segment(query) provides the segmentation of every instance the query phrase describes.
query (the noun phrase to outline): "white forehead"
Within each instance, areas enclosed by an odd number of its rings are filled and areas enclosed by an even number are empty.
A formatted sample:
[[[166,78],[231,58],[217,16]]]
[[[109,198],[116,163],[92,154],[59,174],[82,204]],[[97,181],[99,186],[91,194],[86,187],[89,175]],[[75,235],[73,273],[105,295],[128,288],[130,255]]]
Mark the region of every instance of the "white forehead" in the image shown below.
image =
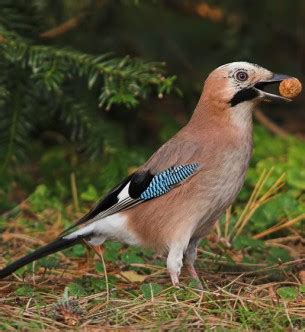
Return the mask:
[[[219,70],[226,71],[229,73],[235,72],[235,71],[239,70],[243,70],[250,71],[262,74],[266,74],[271,72],[270,71],[256,64],[243,61],[238,61],[240,62],[234,62],[222,65],[215,70]]]
[[[234,62],[222,65],[216,69],[224,69],[228,70],[228,71],[237,69],[256,70],[266,70],[266,69],[256,64],[251,63],[243,61],[238,61],[240,62]]]

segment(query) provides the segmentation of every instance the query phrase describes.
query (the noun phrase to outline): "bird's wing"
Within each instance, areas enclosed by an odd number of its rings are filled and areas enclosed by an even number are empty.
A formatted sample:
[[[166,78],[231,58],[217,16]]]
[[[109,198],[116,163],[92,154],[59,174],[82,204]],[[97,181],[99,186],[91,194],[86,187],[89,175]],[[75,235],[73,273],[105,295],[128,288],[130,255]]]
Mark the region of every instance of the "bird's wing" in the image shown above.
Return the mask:
[[[73,225],[64,231],[61,235],[66,235],[76,227],[80,225],[85,225],[108,216],[125,210],[135,205],[165,194],[178,185],[182,183],[197,172],[202,167],[197,161],[198,150],[201,149],[196,143],[184,140],[177,136],[173,138],[156,151],[146,163],[136,172],[130,175],[114,188],[103,198],[85,215]]]
[[[178,185],[182,184],[185,180],[194,175],[200,166],[198,163],[192,163],[188,164],[180,165],[170,167],[160,172],[154,174],[149,171],[139,171],[126,178],[123,182],[116,187],[93,208],[76,223],[65,231],[62,235],[66,235],[77,226],[84,224],[88,225],[90,223],[108,216],[125,210],[133,206],[160,196],[165,194]]]

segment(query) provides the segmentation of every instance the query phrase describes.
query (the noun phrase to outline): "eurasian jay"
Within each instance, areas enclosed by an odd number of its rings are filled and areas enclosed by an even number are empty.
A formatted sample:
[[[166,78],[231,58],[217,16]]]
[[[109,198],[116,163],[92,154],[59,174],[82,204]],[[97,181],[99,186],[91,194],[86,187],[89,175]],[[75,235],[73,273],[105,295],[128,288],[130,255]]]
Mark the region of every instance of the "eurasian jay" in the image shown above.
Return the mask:
[[[200,240],[206,236],[225,209],[231,205],[243,185],[252,150],[252,111],[259,102],[273,100],[290,100],[264,91],[265,86],[282,81],[289,76],[274,73],[258,65],[246,62],[233,62],[219,67],[212,72],[205,81],[202,94],[191,119],[181,130],[155,152],[145,164],[115,187],[85,215],[50,244],[46,245],[12,263],[0,271],[0,278],[6,277],[22,266],[40,258],[84,241],[94,247],[102,245],[105,240],[114,239],[130,245],[149,247],[159,252],[167,253],[167,268],[174,286],[179,285],[179,273],[184,262],[191,276],[201,285],[194,267],[197,246]]]

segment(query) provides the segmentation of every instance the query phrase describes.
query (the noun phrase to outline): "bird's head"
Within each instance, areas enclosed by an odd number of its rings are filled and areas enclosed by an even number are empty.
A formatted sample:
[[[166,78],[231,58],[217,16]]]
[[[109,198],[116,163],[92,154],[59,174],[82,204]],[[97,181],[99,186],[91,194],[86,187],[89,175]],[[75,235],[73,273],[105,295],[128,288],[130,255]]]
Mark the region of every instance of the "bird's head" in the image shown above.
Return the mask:
[[[204,93],[210,100],[212,99],[228,107],[245,106],[253,106],[262,101],[268,101],[279,100],[290,101],[290,99],[265,91],[265,88],[270,85],[278,83],[290,77],[288,75],[276,74],[258,65],[246,62],[233,62],[219,67],[212,72],[206,80],[204,88]]]

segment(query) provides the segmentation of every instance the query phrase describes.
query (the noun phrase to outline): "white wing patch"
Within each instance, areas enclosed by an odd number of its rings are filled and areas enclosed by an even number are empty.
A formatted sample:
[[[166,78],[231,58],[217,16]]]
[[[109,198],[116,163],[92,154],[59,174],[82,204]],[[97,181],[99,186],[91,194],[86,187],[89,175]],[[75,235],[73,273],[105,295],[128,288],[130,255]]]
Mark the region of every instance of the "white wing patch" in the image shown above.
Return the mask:
[[[118,202],[109,208],[100,213],[93,218],[90,222],[95,221],[116,213],[122,210],[127,208],[132,205],[132,206],[136,204],[140,203],[140,199],[134,199],[130,197],[129,192],[130,180],[121,191],[118,196]]]

